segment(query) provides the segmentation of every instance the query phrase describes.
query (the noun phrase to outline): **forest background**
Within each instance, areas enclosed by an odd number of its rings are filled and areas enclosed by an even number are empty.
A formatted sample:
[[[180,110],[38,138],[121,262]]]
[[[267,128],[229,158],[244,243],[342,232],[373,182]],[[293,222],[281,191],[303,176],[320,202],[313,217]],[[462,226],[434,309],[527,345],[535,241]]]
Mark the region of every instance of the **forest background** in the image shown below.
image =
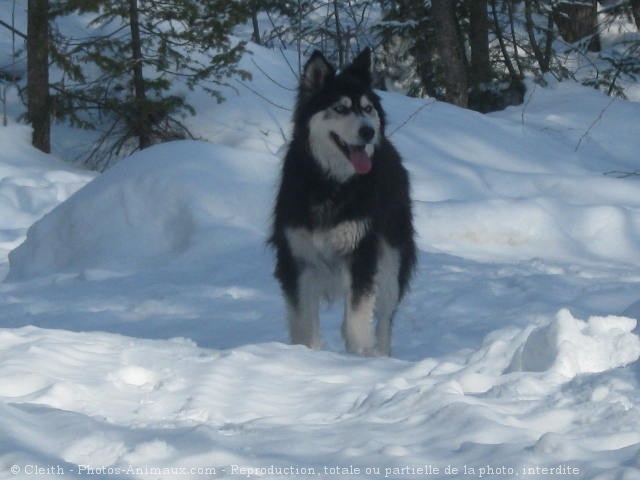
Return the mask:
[[[252,43],[280,51],[297,51],[296,65],[287,60],[291,72],[298,75],[305,57],[318,48],[340,67],[367,45],[375,53],[377,89],[398,91],[414,97],[430,97],[484,113],[523,103],[527,78],[542,86],[551,78],[577,81],[624,99],[640,72],[640,0],[346,0],[244,0],[2,0],[5,12],[0,27],[12,32],[11,57],[0,64],[5,123],[7,92],[18,91],[25,105],[25,118],[33,125],[33,145],[45,152],[51,151],[51,121],[58,121],[99,132],[81,159],[91,169],[102,170],[133,151],[169,140],[194,137],[182,120],[197,110],[175,86],[206,89],[218,103],[224,100],[220,86],[242,87],[251,74],[238,66],[239,59]],[[27,13],[26,32],[20,19]]]

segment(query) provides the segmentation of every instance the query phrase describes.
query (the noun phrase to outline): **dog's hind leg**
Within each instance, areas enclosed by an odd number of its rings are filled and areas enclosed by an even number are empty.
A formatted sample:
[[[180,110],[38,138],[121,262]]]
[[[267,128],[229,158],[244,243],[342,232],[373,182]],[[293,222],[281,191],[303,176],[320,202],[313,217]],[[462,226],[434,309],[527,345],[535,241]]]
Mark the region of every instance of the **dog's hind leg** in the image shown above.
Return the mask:
[[[305,269],[299,275],[297,281],[297,291],[296,298],[288,300],[288,318],[291,343],[305,345],[313,349],[320,349],[321,343],[319,328],[319,314],[320,294],[315,276],[309,269]]]

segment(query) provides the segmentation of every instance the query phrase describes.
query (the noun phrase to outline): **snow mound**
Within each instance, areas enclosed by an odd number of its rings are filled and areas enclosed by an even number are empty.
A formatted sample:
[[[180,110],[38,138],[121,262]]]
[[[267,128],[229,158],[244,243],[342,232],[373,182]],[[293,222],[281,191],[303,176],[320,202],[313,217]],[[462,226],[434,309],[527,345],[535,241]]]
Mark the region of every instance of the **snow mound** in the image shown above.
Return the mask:
[[[635,171],[640,144],[637,133],[623,126],[635,124],[640,113],[640,103],[615,101],[589,88],[559,85],[554,89],[531,89],[525,106],[487,115],[461,110],[450,105],[383,94],[383,103],[389,114],[391,139],[402,154],[411,175],[419,247],[424,251],[445,253],[482,262],[518,262],[536,258],[559,263],[627,266],[636,262],[640,254],[640,184],[635,176],[620,178],[622,171]],[[601,111],[604,117],[589,128]]]
[[[144,266],[162,265],[175,259],[179,262],[203,255],[207,251],[223,252],[237,248],[264,235],[272,195],[267,186],[276,169],[277,160],[269,154],[247,153],[242,150],[195,141],[179,141],[150,148],[125,159],[74,195],[29,229],[26,241],[9,255],[10,269],[8,280],[22,280],[45,274],[96,271],[127,271]]]
[[[62,162],[53,156],[42,153],[30,145],[30,128],[18,124],[0,128],[0,186],[0,259],[5,259],[8,252],[22,242],[27,228],[49,211],[93,178],[95,174],[76,169]]]
[[[631,318],[615,316],[600,317],[594,316],[585,321],[574,318],[568,309],[560,310],[554,320],[546,326],[533,329],[524,343],[518,350],[511,365],[510,371],[546,372],[555,373],[568,378],[584,373],[599,373],[632,363],[640,358],[640,337],[632,332],[636,326],[637,321]]]
[[[551,79],[543,89],[531,82],[528,86],[526,105],[509,108],[505,111],[492,113],[490,116],[508,119],[534,129],[547,132],[549,136],[559,143],[563,143],[572,151],[579,156],[582,164],[596,171],[604,166],[603,158],[612,170],[628,170],[633,171],[637,169],[637,149],[639,140],[636,129],[629,127],[635,124],[640,108],[638,101],[628,101],[608,96],[603,93],[588,87],[575,85],[571,82],[557,81]]]

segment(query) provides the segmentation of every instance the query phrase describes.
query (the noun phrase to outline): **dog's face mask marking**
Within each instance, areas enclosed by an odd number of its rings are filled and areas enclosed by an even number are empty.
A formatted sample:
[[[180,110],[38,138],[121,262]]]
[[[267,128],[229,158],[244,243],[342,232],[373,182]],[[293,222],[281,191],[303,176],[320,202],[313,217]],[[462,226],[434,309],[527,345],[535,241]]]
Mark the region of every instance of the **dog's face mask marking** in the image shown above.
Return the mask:
[[[309,123],[309,140],[312,152],[316,158],[330,175],[339,180],[344,180],[355,174],[368,174],[372,167],[372,157],[380,136],[379,131],[380,124],[378,114],[372,103],[364,94],[359,98],[341,97],[339,101],[313,115]]]
[[[301,100],[306,100],[308,105],[315,106],[316,113],[312,114],[308,122],[309,132],[309,144],[312,154],[328,175],[339,181],[344,181],[357,174],[364,175],[370,172],[373,166],[372,157],[381,137],[381,120],[373,99],[370,82],[370,53],[367,51],[356,58],[353,64],[336,77],[334,70],[320,54],[314,55],[307,63],[301,85]]]

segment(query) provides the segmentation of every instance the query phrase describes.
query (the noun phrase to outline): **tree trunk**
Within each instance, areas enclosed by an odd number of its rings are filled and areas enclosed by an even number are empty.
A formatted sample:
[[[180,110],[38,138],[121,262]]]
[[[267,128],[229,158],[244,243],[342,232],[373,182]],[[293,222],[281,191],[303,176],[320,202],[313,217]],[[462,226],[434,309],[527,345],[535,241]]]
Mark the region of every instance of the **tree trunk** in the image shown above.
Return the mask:
[[[470,73],[470,82],[473,87],[477,87],[483,84],[489,83],[491,79],[491,68],[489,52],[489,29],[488,6],[487,0],[467,0],[468,9],[470,17],[470,48],[471,52]]]
[[[333,4],[334,8],[334,12],[336,28],[336,39],[337,47],[339,58],[339,62],[338,67],[341,68],[344,66],[345,62],[344,48],[342,32],[342,28],[340,20],[339,11],[339,4],[338,0],[334,0]]]
[[[256,0],[251,0],[249,3],[249,7],[251,15],[252,26],[253,30],[252,37],[252,41],[258,45],[262,45],[262,41],[261,39],[259,23],[258,14],[260,10],[259,2]]]
[[[252,41],[257,44],[260,45],[262,44],[260,33],[258,17],[258,13],[257,10],[253,10],[251,15],[253,31],[252,37]]]
[[[437,87],[435,77],[435,71],[434,58],[432,44],[428,39],[423,40],[421,39],[416,45],[412,52],[416,63],[416,71],[420,79],[420,82],[426,94],[432,97],[438,97]],[[412,92],[412,96],[418,92]]]
[[[49,74],[48,52],[49,48],[49,26],[48,22],[49,0],[28,0],[27,51],[27,72],[28,118],[33,128],[32,141],[33,146],[49,154],[51,150],[50,137],[51,120],[50,115]]]
[[[632,11],[633,17],[638,30],[640,31],[640,0],[630,0]]]
[[[144,77],[143,76],[143,61],[141,40],[139,22],[139,16],[137,0],[129,0],[130,27],[132,40],[131,44],[132,50],[132,59],[133,63],[132,70],[135,95],[135,132],[139,139],[139,148],[143,149],[151,146],[150,112],[148,112]]]
[[[466,108],[468,104],[468,88],[464,53],[456,25],[456,21],[453,0],[432,0],[432,10],[437,50],[439,58],[439,67],[443,77],[442,81],[445,89],[444,100],[450,103]]]
[[[553,8],[553,17],[556,24],[563,39],[569,43],[574,43],[586,38],[590,38],[588,46],[588,51],[600,51],[601,47],[598,31],[597,6],[597,0],[567,0],[560,3]]]

